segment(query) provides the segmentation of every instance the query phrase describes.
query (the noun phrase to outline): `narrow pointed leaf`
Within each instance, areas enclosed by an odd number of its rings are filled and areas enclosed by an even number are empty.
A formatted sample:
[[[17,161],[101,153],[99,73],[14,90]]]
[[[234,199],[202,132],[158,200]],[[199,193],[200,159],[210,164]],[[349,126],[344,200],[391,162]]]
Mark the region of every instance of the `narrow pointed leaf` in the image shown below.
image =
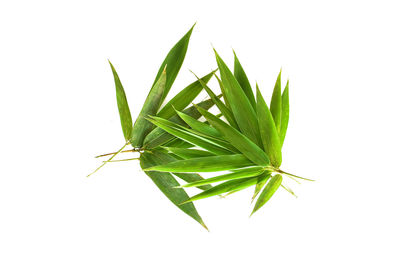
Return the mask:
[[[167,142],[174,138],[174,137],[166,132],[161,128],[157,127],[151,131],[146,137],[144,143],[146,148],[150,148],[148,149],[154,148]],[[183,111],[182,112],[194,118],[195,119],[197,119],[201,117],[201,115],[194,106],[192,106],[187,108]],[[212,107],[214,103],[211,99],[206,100],[196,104],[207,110]],[[168,119],[171,121],[177,123],[181,125],[185,125],[185,123],[177,114]]]
[[[249,167],[251,168],[246,168],[242,169],[239,171],[217,176],[215,177],[205,179],[184,185],[180,187],[191,187],[210,184],[213,183],[229,180],[240,179],[240,178],[251,177],[259,175],[265,171],[262,167]]]
[[[179,40],[169,52],[160,67],[152,87],[154,86],[161,76],[164,69],[166,65],[168,68],[168,74],[166,82],[165,89],[162,96],[162,101],[164,100],[170,90],[172,85],[175,80],[184,60],[187,50],[191,34],[193,29],[195,25],[193,25],[191,29]]]
[[[187,142],[181,139],[177,138],[174,137],[174,138],[166,143],[165,142],[165,146],[169,147],[180,148],[189,148],[194,147],[194,145]]]
[[[117,102],[120,118],[122,130],[126,141],[130,140],[132,133],[133,124],[129,107],[123,86],[115,69],[109,60],[109,63],[111,67],[114,78],[116,90],[116,94]]]
[[[282,176],[278,174],[271,178],[261,193],[256,203],[252,212],[252,214],[262,207],[273,195],[282,183]],[[208,191],[203,191],[206,192]]]
[[[233,169],[237,169],[247,167],[255,165],[244,156],[240,154],[235,154],[233,155],[222,155],[206,157],[195,158],[184,160],[182,160],[148,168],[146,171],[174,172],[211,172],[224,171]]]
[[[281,141],[279,136],[271,113],[261,94],[257,84],[257,110],[258,122],[263,144],[264,146],[264,150],[267,154],[273,166],[278,167],[280,166],[282,161],[281,148]]]
[[[243,91],[240,85],[232,73],[221,58],[214,49],[216,57],[221,76],[221,79],[225,89],[227,98],[231,106],[232,110],[235,120],[239,127],[241,132],[257,145],[261,147],[262,145],[261,139],[259,134],[258,125],[257,119],[255,111],[252,106],[246,95]]]
[[[226,96],[226,91],[224,87],[220,78],[215,74],[214,75],[217,80],[220,87],[226,107],[231,111],[232,111],[231,107],[228,100]]]
[[[192,197],[188,200],[182,203],[182,204],[210,197],[228,192],[237,191],[244,189],[253,185],[257,183],[258,178],[256,177],[253,177],[249,178],[245,178],[228,181],[213,187],[212,188],[207,190]]]
[[[166,132],[165,132],[162,128],[158,127],[154,129],[145,137],[144,144],[147,149],[150,149],[155,148],[166,143],[174,138],[174,136]],[[192,106],[186,109],[182,112],[196,119],[197,119],[201,117],[201,115],[194,106]],[[207,110],[213,106],[214,104],[212,100],[211,99],[207,99],[207,100],[200,102],[198,105]],[[169,119],[170,121],[183,125],[185,124],[183,120],[177,115],[175,115]]]
[[[235,52],[234,53],[234,75],[236,79],[240,85],[246,95],[254,110],[256,110],[256,103],[255,99],[250,83],[244,70]]]
[[[207,93],[214,102],[215,104],[232,127],[239,129],[234,117],[234,116],[231,110],[229,110],[226,106],[214,93],[203,81],[199,80],[203,87],[206,91]],[[194,75],[198,78],[195,74]]]
[[[196,173],[172,173],[176,176],[188,183],[196,182],[204,180],[204,178],[203,177]],[[157,151],[152,153],[152,157],[159,159],[159,162],[167,163],[179,160],[181,160],[182,159],[176,156],[160,152]],[[204,185],[202,186],[198,186],[199,189],[203,190],[207,190],[213,187],[209,185]]]
[[[181,148],[175,147],[164,147],[167,151],[172,153],[184,159],[196,158],[203,157],[214,156],[216,155],[212,153],[207,151],[196,149]]]
[[[277,129],[279,134],[280,134],[281,124],[282,102],[281,89],[281,71],[280,71],[278,76],[276,82],[273,93],[271,99],[270,110],[275,122],[276,128]]]
[[[215,137],[219,138],[221,137],[221,133],[220,133],[214,128],[203,122],[198,121],[198,120],[191,117],[181,112],[177,111],[176,111],[178,115],[181,119],[185,121],[185,123],[191,127],[193,129],[201,133]]]
[[[254,143],[248,138],[238,131],[223,121],[207,111],[199,107],[198,108],[199,112],[207,119],[207,121],[223,135],[225,139],[235,147],[249,159],[259,166],[268,166],[270,163],[269,159],[265,152],[262,150]]]
[[[281,124],[280,133],[281,145],[283,145],[285,139],[288,126],[289,118],[289,82],[288,80],[282,95],[282,105]]]
[[[155,115],[160,107],[162,99],[161,98],[165,88],[166,80],[166,71],[165,68],[159,79],[154,85],[150,91],[147,97],[140,113],[134,124],[132,135],[130,142],[133,147],[142,147],[144,139],[148,133],[152,130],[153,126],[151,123],[146,120],[146,116],[151,115]]]
[[[180,204],[185,201],[189,198],[187,194],[184,190],[179,188],[174,188],[180,184],[176,180],[172,175],[168,173],[152,172],[145,172],[152,180],[167,198],[180,209],[195,220],[200,223],[203,227],[207,228],[202,219],[198,213],[195,207],[192,203],[188,203],[180,206]],[[141,153],[140,161],[141,167],[144,169],[161,163],[156,159],[148,152]]]
[[[223,147],[218,143],[190,132],[188,130],[181,126],[161,118],[153,117],[149,117],[148,120],[155,125],[163,129],[169,133],[181,139],[194,145],[198,146],[211,152],[217,155],[231,154],[233,152]]]
[[[267,171],[258,177],[257,185],[256,183],[255,189],[253,194],[252,199],[251,201],[253,202],[254,200],[258,195],[261,190],[267,182],[271,175],[271,173]]]
[[[168,119],[174,115],[175,115],[175,110],[181,111],[191,103],[199,94],[203,89],[203,87],[199,81],[195,81],[181,91],[174,97],[157,113],[157,117]],[[212,77],[215,71],[214,71],[201,78],[206,85]]]

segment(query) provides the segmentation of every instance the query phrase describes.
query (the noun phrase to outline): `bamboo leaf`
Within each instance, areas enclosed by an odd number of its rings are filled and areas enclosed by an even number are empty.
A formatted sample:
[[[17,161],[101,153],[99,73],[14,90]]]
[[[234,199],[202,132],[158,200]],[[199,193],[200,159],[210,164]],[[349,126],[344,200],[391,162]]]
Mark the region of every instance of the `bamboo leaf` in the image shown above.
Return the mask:
[[[170,141],[175,137],[166,132],[161,128],[157,127],[151,131],[146,137],[144,141],[144,146],[148,149],[152,149],[164,144],[165,144],[169,141]],[[194,106],[192,106],[186,109],[182,112],[196,119],[200,118],[202,116],[201,115]],[[207,99],[207,100],[200,102],[198,105],[207,110],[213,106],[214,104],[212,100],[211,99]],[[183,120],[177,115],[175,115],[169,119],[170,121],[183,125],[185,124]]]
[[[207,120],[207,121],[223,135],[225,139],[235,147],[249,159],[259,166],[269,166],[270,162],[268,157],[263,150],[262,150],[255,144],[249,139],[241,133],[220,119],[215,116],[204,109],[198,106],[198,110]]]
[[[178,111],[176,111],[176,112],[181,119],[185,121],[185,123],[191,127],[193,129],[201,133],[212,136],[218,138],[222,137],[221,136],[221,134],[214,128],[210,126],[205,123],[199,121],[190,116]]]
[[[289,118],[289,82],[288,80],[282,95],[282,105],[281,124],[280,132],[281,146],[282,146],[284,142],[288,126]]]
[[[182,148],[174,147],[162,147],[166,150],[184,159],[196,158],[203,157],[214,156],[216,155],[212,153],[207,151],[195,149]]]
[[[257,185],[256,183],[254,194],[253,192],[252,201],[251,199],[252,203],[256,197],[257,197],[259,193],[266,183],[271,176],[271,173],[267,171],[258,177]]]
[[[181,111],[191,103],[199,94],[202,91],[203,87],[199,81],[197,80],[185,88],[181,91],[174,97],[157,113],[157,117],[162,117],[160,118],[168,119],[174,115],[175,115],[175,110]],[[207,75],[200,79],[206,84],[207,84],[215,72],[215,70]]]
[[[167,198],[180,209],[188,215],[194,219],[207,229],[207,228],[202,219],[198,213],[195,207],[192,203],[188,203],[183,205],[178,205],[187,200],[189,197],[186,192],[182,189],[176,188],[175,187],[180,185],[172,175],[168,173],[152,172],[145,172],[152,180]],[[150,167],[161,163],[158,159],[154,158],[151,153],[146,152],[142,153],[139,161],[143,170]]]
[[[240,178],[251,177],[256,176],[264,172],[264,169],[261,167],[252,167],[248,168],[240,169],[240,171],[230,173],[210,178],[209,178],[194,182],[183,185],[180,187],[191,187],[210,184],[213,183],[229,180],[239,179]]]
[[[215,74],[214,73],[214,77],[217,79],[221,92],[223,96],[224,101],[227,108],[231,111],[232,111],[231,107],[228,100],[226,96],[226,91],[224,87],[220,78]]]
[[[173,162],[166,164],[151,167],[146,169],[146,171],[174,172],[212,172],[223,171],[242,168],[251,166],[254,164],[244,156],[240,154],[235,154],[233,155],[222,155],[206,157],[194,158]]]
[[[235,52],[236,51],[233,51],[234,55],[234,75],[247,97],[254,110],[256,110],[256,103],[252,88],[245,72]]]
[[[222,114],[227,120],[231,126],[237,129],[239,129],[234,117],[232,111],[228,109],[225,105],[214,93],[210,88],[193,73],[198,79],[207,93],[221,112]]]
[[[182,203],[183,204],[202,199],[217,195],[219,195],[227,192],[238,191],[244,189],[253,185],[257,183],[258,178],[256,177],[253,177],[249,178],[245,178],[228,181],[213,187],[212,188],[207,190],[192,197],[188,200]]]
[[[274,120],[268,107],[263,98],[257,84],[257,110],[258,122],[263,144],[264,146],[264,150],[267,154],[273,166],[278,167],[280,166],[282,161],[281,148],[281,141],[279,136],[275,125]]]
[[[130,111],[124,89],[117,73],[114,67],[110,61],[109,62],[109,63],[111,67],[114,78],[116,90],[116,95],[118,108],[120,117],[121,125],[126,142],[127,141],[131,139],[133,125]]]
[[[130,140],[132,147],[142,147],[144,140],[146,136],[151,130],[153,126],[150,122],[147,121],[145,117],[149,115],[155,115],[161,104],[162,99],[161,98],[165,88],[166,80],[166,71],[165,68],[158,81],[154,84],[147,97],[140,113],[134,124],[133,129],[132,136]]]
[[[225,89],[227,98],[231,106],[232,110],[235,120],[239,127],[241,132],[257,145],[262,147],[261,139],[259,134],[258,125],[256,114],[249,100],[236,79],[225,63],[220,57],[216,51],[214,50],[216,57],[221,76],[221,79]]]
[[[183,127],[179,126],[179,125],[161,118],[153,117],[149,117],[148,120],[155,125],[163,129],[169,133],[187,142],[205,149],[217,155],[229,154],[233,153],[231,151],[223,147],[218,143],[206,138],[197,135],[188,131]]]
[[[273,117],[275,122],[276,128],[278,130],[278,134],[280,134],[281,124],[282,103],[281,88],[281,71],[280,71],[278,76],[276,82],[272,96],[270,106],[271,113]]]
[[[282,176],[278,174],[271,178],[261,193],[257,201],[251,214],[251,215],[254,213],[264,205],[273,195],[282,183]],[[207,190],[208,191],[203,191],[205,192],[209,191]]]
[[[179,40],[169,52],[160,67],[152,87],[154,86],[161,76],[164,68],[168,65],[168,75],[165,86],[165,89],[162,96],[162,102],[166,97],[172,86],[181,67],[185,57],[187,50],[191,34],[195,25],[193,25],[189,31]]]

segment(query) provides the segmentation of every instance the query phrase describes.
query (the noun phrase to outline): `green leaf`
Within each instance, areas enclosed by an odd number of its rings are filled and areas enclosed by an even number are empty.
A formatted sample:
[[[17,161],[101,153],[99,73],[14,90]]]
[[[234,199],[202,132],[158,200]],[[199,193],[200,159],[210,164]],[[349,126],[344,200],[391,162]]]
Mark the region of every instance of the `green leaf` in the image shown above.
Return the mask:
[[[114,67],[109,60],[109,63],[111,67],[114,78],[116,90],[116,95],[118,108],[120,117],[121,125],[126,142],[127,141],[131,139],[133,125],[130,111],[128,103],[126,97],[124,89],[117,73]]]
[[[220,119],[215,116],[204,109],[198,106],[198,111],[205,117],[208,122],[222,134],[227,141],[235,147],[249,159],[259,166],[269,166],[270,162],[268,157],[263,150],[262,150],[255,144],[249,139],[241,133]]]
[[[270,109],[275,122],[276,128],[278,130],[278,134],[280,134],[281,124],[282,101],[281,90],[281,71],[280,71],[278,76],[276,82],[271,100]]]
[[[151,167],[146,169],[146,171],[176,172],[212,172],[223,171],[248,167],[254,164],[244,156],[240,154],[235,154],[233,155],[222,155],[206,157],[195,158],[173,162],[166,164]]]
[[[264,150],[267,154],[273,166],[278,167],[280,166],[282,161],[281,148],[281,141],[279,136],[275,125],[274,120],[268,107],[263,98],[257,84],[257,110],[258,122],[263,144],[264,146]]]
[[[201,133],[215,137],[220,138],[221,136],[221,134],[214,128],[210,126],[205,123],[199,121],[190,116],[178,111],[176,111],[180,118],[185,121],[187,125],[188,125],[193,129]]]
[[[173,174],[186,182],[191,183],[200,181],[205,179],[203,177],[196,173],[173,173]],[[182,159],[177,156],[160,152],[157,151],[152,154],[152,156],[157,158],[161,161],[159,162],[167,163],[179,160],[181,160]],[[198,188],[202,190],[206,190],[212,188],[212,186],[208,185],[204,185],[202,186],[198,186]]]
[[[240,131],[252,141],[259,146],[262,147],[261,139],[259,134],[258,125],[257,119],[255,111],[252,106],[246,95],[242,89],[240,85],[232,73],[214,49],[216,57],[221,76],[222,82],[224,86],[226,93],[227,98],[231,106],[234,117],[240,129]]]
[[[161,103],[164,100],[170,90],[173,83],[174,82],[183,62],[187,51],[188,45],[192,31],[195,25],[193,25],[189,31],[179,40],[169,52],[160,67],[152,87],[156,84],[162,74],[164,68],[168,65],[168,75],[165,86],[165,90],[164,90]]]
[[[228,109],[225,105],[213,92],[203,81],[199,80],[203,87],[206,91],[207,93],[221,112],[222,114],[227,120],[231,126],[237,129],[239,129],[232,112]],[[193,74],[199,79],[194,73]]]
[[[254,110],[256,110],[256,103],[252,88],[245,72],[235,52],[234,50],[234,75],[236,79],[240,85],[246,95]]]
[[[253,177],[249,178],[245,178],[228,181],[213,187],[212,188],[207,190],[192,197],[188,200],[182,203],[183,204],[202,199],[221,194],[228,192],[237,191],[244,189],[253,185],[257,183],[258,177]]]
[[[207,229],[207,228],[202,219],[198,213],[195,207],[192,203],[188,203],[183,205],[179,205],[183,202],[190,198],[184,190],[179,188],[174,188],[180,184],[176,180],[172,175],[168,173],[152,172],[145,172],[152,180],[167,198],[180,209],[188,215],[194,219]],[[158,164],[162,164],[162,162],[151,154],[147,152],[143,152],[140,157],[140,163],[142,170]]]
[[[181,148],[190,148],[194,146],[194,145],[187,142],[181,139],[177,138],[174,137],[173,139],[164,144],[164,146],[168,147]]]
[[[264,172],[264,169],[261,167],[252,167],[248,168],[240,169],[240,171],[230,173],[210,178],[209,178],[183,185],[180,187],[191,187],[210,184],[213,183],[229,180],[231,180],[248,177],[252,177],[260,174]]]
[[[163,129],[169,133],[187,142],[205,149],[213,153],[218,155],[231,154],[231,151],[223,147],[218,143],[206,138],[202,137],[190,132],[183,127],[179,125],[161,118],[153,117],[149,117],[148,120],[155,125]]]
[[[155,115],[161,104],[162,99],[161,98],[165,88],[166,80],[166,72],[164,68],[164,71],[157,82],[155,83],[153,87],[150,91],[147,97],[140,113],[138,117],[135,122],[133,129],[132,136],[130,140],[132,147],[142,147],[144,140],[146,136],[152,129],[153,125],[146,120],[146,116],[151,115]]]
[[[257,185],[256,183],[254,194],[253,192],[252,201],[251,199],[252,203],[256,197],[257,197],[259,193],[266,183],[271,176],[271,174],[268,170],[258,177]]]
[[[289,118],[289,82],[288,80],[282,95],[282,105],[281,124],[280,133],[281,145],[283,145],[285,138],[288,126]]]
[[[203,157],[214,156],[216,155],[212,153],[207,151],[195,149],[182,148],[174,147],[162,147],[166,150],[184,159],[196,158]]]
[[[260,195],[257,201],[251,214],[251,215],[254,213],[264,205],[273,195],[282,183],[282,176],[278,174],[277,174],[270,179],[268,183],[263,190]],[[206,192],[208,191],[203,191]]]
[[[214,75],[217,80],[220,87],[226,107],[231,111],[232,111],[231,107],[228,100],[226,96],[226,91],[224,87],[220,78],[215,74]]]
[[[157,127],[149,133],[146,137],[144,141],[144,144],[147,149],[152,149],[164,144],[165,144],[169,141],[170,141],[175,137],[166,132],[161,128]],[[201,115],[194,106],[192,106],[186,109],[182,112],[196,119],[200,118],[202,116]],[[207,100],[200,102],[198,105],[207,110],[213,106],[214,104],[212,100],[211,99],[207,99]],[[183,125],[185,124],[183,120],[177,115],[175,115],[169,119],[170,121]]]
[[[174,97],[157,113],[157,117],[162,117],[160,118],[168,119],[174,115],[175,115],[175,110],[181,111],[191,103],[199,94],[202,91],[203,87],[199,81],[195,81],[181,91]],[[204,83],[207,84],[215,72],[215,70],[202,78],[201,78]]]

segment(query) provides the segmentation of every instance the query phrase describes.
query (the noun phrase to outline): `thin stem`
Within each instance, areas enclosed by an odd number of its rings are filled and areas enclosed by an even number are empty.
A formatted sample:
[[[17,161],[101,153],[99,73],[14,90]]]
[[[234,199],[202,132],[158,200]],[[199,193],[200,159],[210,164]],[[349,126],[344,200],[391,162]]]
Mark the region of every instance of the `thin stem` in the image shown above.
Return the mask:
[[[113,155],[119,152],[112,152],[112,153],[103,154],[101,155],[95,156],[95,158],[103,157]],[[126,150],[120,151],[120,153],[134,152],[138,152],[141,150],[137,149],[128,149],[130,150]]]
[[[131,158],[127,159],[115,160],[112,160],[102,161],[106,163],[107,162],[118,162],[129,161],[134,160],[138,160],[141,158]]]
[[[296,196],[295,194],[290,188],[286,187],[282,184],[281,183],[281,187],[285,188],[284,189],[295,197],[297,198],[297,194]]]
[[[309,181],[316,181],[311,179],[301,177],[293,174],[288,173],[279,169],[279,170],[276,171],[283,174],[284,174],[288,176],[290,176],[294,178],[297,178]]]
[[[106,163],[110,161],[122,151],[129,143],[129,140],[128,142],[124,144],[124,146],[120,148],[117,152],[110,157],[109,160],[106,161],[91,173],[88,175],[86,176],[88,177],[95,173],[105,165],[106,165]]]

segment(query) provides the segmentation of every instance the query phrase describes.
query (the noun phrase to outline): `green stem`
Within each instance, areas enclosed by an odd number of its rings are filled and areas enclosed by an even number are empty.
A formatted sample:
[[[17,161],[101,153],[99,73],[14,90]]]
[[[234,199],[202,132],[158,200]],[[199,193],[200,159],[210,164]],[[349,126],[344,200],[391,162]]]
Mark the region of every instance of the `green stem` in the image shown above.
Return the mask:
[[[127,159],[115,160],[112,160],[102,161],[106,163],[107,162],[118,162],[129,161],[134,160],[138,160],[141,158],[131,158]]]
[[[277,171],[278,172],[286,175],[291,177],[305,180],[310,181],[316,181],[311,179],[301,177],[293,174],[288,173],[279,169],[275,171]]]
[[[122,151],[129,143],[128,141],[123,147],[122,147],[114,154],[106,161],[104,161],[102,165],[101,165],[91,173],[88,175],[86,176],[88,177],[95,173],[110,161]]]

